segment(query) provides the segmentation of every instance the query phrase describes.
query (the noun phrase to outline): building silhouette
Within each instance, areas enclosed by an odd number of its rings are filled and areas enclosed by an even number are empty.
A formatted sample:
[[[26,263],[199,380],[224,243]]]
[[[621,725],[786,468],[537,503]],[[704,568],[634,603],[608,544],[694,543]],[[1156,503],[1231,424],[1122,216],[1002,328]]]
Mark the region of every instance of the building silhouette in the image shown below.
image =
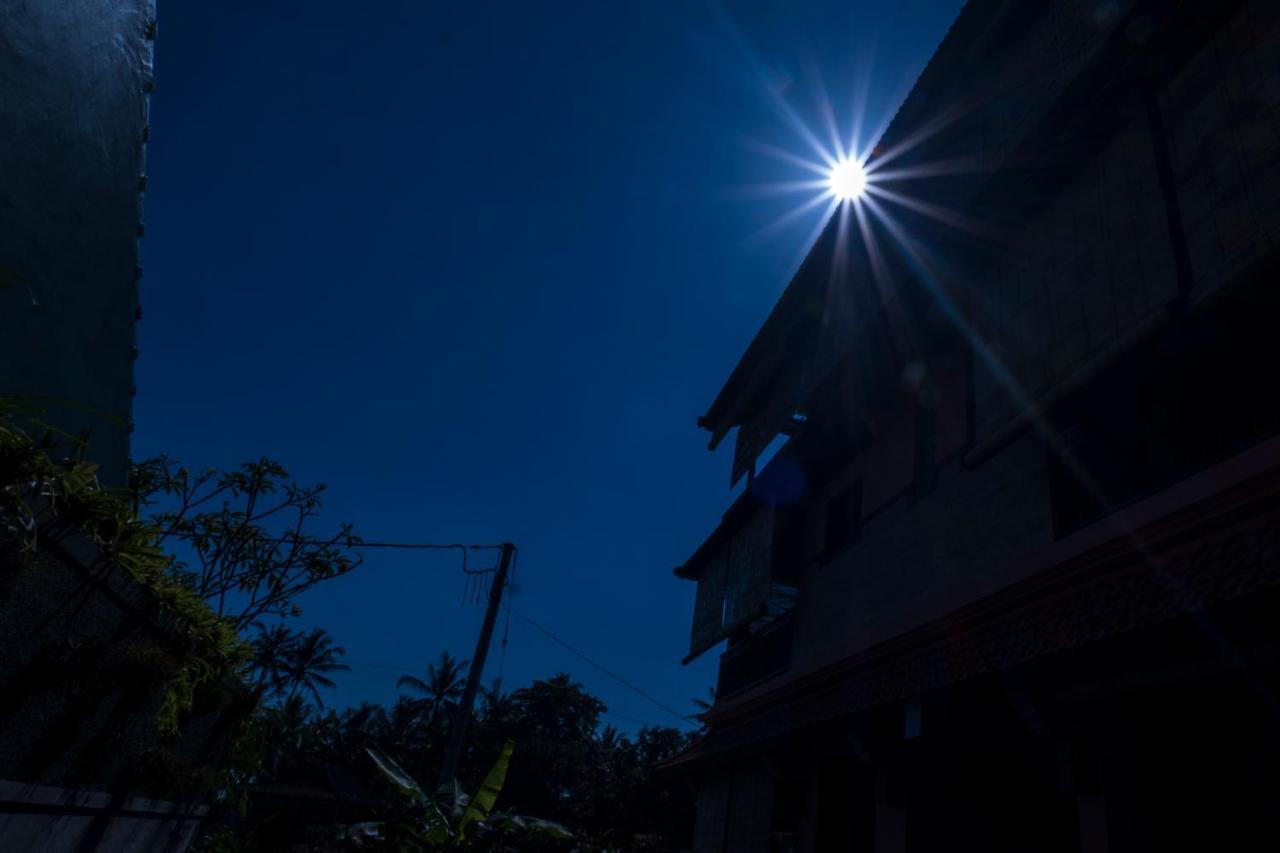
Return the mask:
[[[20,396],[41,410],[43,419],[74,437],[87,437],[87,456],[100,465],[100,477],[105,484],[123,486],[127,475],[132,413],[135,320],[139,315],[138,293],[141,211],[155,15],[154,0],[64,0],[54,3],[2,0],[0,10],[0,180],[0,396]]]
[[[124,486],[127,479],[133,396],[134,328],[138,313],[138,247],[155,21],[153,0],[0,0],[0,397],[19,396],[41,419],[69,436],[53,454],[82,452],[97,465],[102,486]],[[159,766],[204,773],[224,748],[233,722],[249,711],[244,689],[227,681],[174,737],[160,737],[155,718],[165,699],[162,671],[190,640],[144,586],[83,530],[60,496],[16,480],[14,453],[5,454],[6,488],[28,505],[40,546],[26,560],[12,525],[0,537],[0,790],[0,850],[51,853],[130,850],[182,852],[189,848],[208,809],[189,793],[152,796],[165,780]]]
[[[1269,811],[1280,795],[1280,644],[1280,402],[1274,376],[1280,340],[1273,330],[1280,293],[1280,5],[1273,2],[1121,2],[969,0],[869,158],[872,193],[838,209],[704,417],[713,448],[736,429],[733,477],[748,482],[715,531],[675,573],[698,583],[689,659],[724,645],[705,737],[669,767],[687,775],[697,790],[696,851],[1105,851],[1274,849],[1280,838]]]

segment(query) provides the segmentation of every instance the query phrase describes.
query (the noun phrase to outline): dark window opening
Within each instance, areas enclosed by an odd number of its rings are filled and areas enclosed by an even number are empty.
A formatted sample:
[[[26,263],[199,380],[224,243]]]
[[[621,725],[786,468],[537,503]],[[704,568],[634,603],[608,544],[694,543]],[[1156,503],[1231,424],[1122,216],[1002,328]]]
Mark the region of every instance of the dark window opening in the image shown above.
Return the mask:
[[[875,775],[871,768],[848,759],[833,761],[823,767],[819,777],[817,810],[816,849],[836,853],[853,853],[873,850],[875,846]]]
[[[1266,327],[1264,312],[1242,309],[1222,310],[1170,330],[1124,357],[1055,408],[1050,416],[1060,443],[1050,455],[1051,494],[1057,535],[1063,535],[1280,432],[1280,396],[1273,393],[1262,378],[1280,354],[1275,337]]]
[[[775,785],[775,799],[770,847],[771,853],[794,853],[798,848],[801,827],[806,807],[806,783],[804,779],[780,778]]]
[[[827,504],[827,526],[826,535],[823,539],[823,557],[834,557],[846,548],[859,543],[863,535],[863,481],[859,478],[842,489]]]
[[[839,492],[827,505],[824,553],[827,558],[831,557],[861,540],[862,497],[863,489],[862,480],[859,478]]]
[[[773,578],[785,583],[795,583],[805,562],[804,534],[809,505],[806,500],[797,503],[775,509],[775,524],[772,550]]]
[[[717,700],[723,700],[785,671],[789,667],[793,634],[793,622],[789,615],[783,615],[755,634],[744,634],[731,641],[726,651],[721,657],[716,690]]]
[[[886,765],[882,770],[881,800],[888,807],[902,807],[906,805],[907,778],[907,764],[908,758],[907,751],[900,745],[896,745],[889,752]]]
[[[915,423],[913,499],[918,500],[928,495],[935,489],[937,481],[937,412],[934,406],[925,404],[917,405]]]

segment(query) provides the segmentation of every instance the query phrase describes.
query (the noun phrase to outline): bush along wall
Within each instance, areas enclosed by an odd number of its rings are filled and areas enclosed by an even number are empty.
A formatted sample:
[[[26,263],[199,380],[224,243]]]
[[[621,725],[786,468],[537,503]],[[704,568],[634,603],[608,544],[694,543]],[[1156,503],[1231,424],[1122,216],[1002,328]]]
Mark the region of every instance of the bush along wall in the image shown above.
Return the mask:
[[[256,701],[237,681],[251,655],[248,644],[172,571],[173,561],[158,544],[160,531],[139,517],[128,493],[100,487],[94,464],[78,454],[58,453],[68,443],[13,400],[0,399],[0,641],[6,649],[0,667],[0,779],[103,790],[127,789],[163,797],[198,798],[219,787],[229,750]]]

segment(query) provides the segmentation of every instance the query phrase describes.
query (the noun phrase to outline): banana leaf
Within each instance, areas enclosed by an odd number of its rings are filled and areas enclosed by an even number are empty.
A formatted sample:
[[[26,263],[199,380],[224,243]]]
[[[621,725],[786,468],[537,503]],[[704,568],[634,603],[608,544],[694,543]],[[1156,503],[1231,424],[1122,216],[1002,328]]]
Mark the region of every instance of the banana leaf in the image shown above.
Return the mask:
[[[415,780],[391,758],[380,751],[370,748],[366,748],[366,752],[374,762],[381,773],[396,787],[412,799],[423,802],[427,801],[427,797]]]
[[[490,814],[503,787],[514,745],[513,741],[507,740],[503,746],[501,753],[489,771],[480,787],[471,798],[462,816],[458,826],[458,838],[464,838],[468,826],[475,821],[483,822]]]

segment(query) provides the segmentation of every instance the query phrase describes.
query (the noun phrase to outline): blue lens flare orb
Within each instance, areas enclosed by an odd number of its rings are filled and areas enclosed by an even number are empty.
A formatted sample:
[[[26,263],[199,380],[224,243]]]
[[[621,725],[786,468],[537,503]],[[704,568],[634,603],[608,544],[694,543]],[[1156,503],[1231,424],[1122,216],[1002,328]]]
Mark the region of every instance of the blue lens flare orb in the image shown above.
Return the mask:
[[[841,201],[853,201],[860,197],[866,189],[867,179],[865,171],[862,165],[857,159],[850,158],[839,161],[831,168],[828,175],[828,187],[831,193]]]

